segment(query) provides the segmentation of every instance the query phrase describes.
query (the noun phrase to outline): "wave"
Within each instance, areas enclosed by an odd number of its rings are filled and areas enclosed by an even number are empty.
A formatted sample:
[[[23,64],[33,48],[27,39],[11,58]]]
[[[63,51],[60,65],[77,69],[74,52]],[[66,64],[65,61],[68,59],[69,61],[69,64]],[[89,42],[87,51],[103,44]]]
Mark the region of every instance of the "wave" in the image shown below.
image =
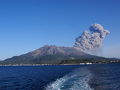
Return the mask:
[[[45,89],[46,90],[94,90],[92,89],[91,89],[88,83],[89,80],[91,79],[92,75],[90,71],[85,67],[83,67],[78,69],[77,69],[74,71],[68,74],[61,78],[60,78],[48,85],[47,86]]]

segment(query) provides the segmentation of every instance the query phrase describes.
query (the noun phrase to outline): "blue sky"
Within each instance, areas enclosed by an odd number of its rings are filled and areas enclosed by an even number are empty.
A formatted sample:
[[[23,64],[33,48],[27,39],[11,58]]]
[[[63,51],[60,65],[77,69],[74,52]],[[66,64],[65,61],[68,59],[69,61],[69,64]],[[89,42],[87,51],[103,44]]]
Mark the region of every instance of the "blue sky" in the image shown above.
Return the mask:
[[[0,47],[0,59],[3,59],[17,55],[23,54],[41,47],[47,44],[51,45],[66,46],[71,46],[73,45],[75,40],[74,39],[80,35],[86,28],[87,30],[89,26],[94,23],[98,23],[102,25],[112,33],[105,39],[103,49],[104,56],[119,57],[120,49],[120,1],[118,0],[0,0],[0,42],[1,40]]]

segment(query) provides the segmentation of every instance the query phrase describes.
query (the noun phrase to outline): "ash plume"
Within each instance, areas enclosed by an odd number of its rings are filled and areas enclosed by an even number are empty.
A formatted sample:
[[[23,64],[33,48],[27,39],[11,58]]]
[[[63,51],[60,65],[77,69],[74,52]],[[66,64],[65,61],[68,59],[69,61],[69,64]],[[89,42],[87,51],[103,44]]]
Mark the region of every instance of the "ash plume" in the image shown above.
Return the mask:
[[[81,36],[77,37],[74,45],[75,48],[78,48],[85,52],[90,53],[96,55],[101,51],[104,38],[110,33],[109,31],[105,29],[102,25],[98,24],[94,24],[90,26],[89,30],[83,32]]]

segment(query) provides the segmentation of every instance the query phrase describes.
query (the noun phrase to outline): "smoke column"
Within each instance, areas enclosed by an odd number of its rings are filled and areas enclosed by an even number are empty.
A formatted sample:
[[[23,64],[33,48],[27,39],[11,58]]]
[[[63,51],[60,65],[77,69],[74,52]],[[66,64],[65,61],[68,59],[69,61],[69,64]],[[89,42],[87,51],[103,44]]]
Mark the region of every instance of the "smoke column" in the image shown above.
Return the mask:
[[[77,37],[74,45],[75,48],[78,48],[85,52],[90,53],[96,55],[101,51],[102,46],[104,38],[110,33],[109,31],[105,29],[102,25],[98,24],[95,24],[91,25],[88,31],[84,31],[80,37],[79,35],[78,39]]]

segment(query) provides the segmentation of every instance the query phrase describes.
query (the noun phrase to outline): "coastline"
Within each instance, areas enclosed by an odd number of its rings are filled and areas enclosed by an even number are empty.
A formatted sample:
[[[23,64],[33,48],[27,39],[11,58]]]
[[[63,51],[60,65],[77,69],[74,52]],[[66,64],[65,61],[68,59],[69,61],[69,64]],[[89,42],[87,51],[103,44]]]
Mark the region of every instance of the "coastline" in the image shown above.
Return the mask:
[[[112,63],[85,63],[73,64],[13,64],[1,65],[0,66],[53,66],[60,65],[58,66],[66,65],[64,66],[75,65],[87,65],[100,64],[120,64],[119,62],[116,62]]]

